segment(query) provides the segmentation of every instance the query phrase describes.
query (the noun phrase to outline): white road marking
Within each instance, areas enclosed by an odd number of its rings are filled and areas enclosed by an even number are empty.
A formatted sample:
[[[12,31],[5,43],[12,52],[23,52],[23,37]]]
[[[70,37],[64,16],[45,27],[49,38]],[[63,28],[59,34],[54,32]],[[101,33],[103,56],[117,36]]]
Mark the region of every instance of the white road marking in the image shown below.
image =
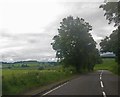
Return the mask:
[[[103,74],[103,69],[102,72]]]
[[[69,82],[67,82],[63,84],[47,92],[43,94],[43,96],[48,94],[54,91],[55,90],[56,90],[64,85],[68,83]]]
[[[100,80],[102,80],[102,75],[103,69],[100,74]]]
[[[100,81],[102,79],[103,69],[100,74]]]
[[[103,84],[103,83],[104,82],[100,81],[102,89],[104,87]]]
[[[103,84],[102,79],[103,69],[100,74],[100,82],[102,89],[104,87]],[[103,91],[102,93],[104,97],[106,97],[106,93]]]
[[[101,77],[103,73],[103,69],[100,74]]]
[[[104,91],[102,92],[104,97],[106,97],[106,93]]]

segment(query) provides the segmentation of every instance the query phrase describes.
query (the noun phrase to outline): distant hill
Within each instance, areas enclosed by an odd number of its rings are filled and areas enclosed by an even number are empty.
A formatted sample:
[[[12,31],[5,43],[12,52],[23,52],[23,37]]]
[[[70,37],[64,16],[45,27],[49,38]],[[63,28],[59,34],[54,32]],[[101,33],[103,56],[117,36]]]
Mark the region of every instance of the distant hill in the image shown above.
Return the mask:
[[[35,61],[29,60],[31,61],[23,61],[11,62],[0,62],[3,64],[20,64],[18,63],[22,64],[20,63],[27,64],[36,64],[34,63],[41,64],[55,64],[57,62],[43,62]]]
[[[35,61],[29,60],[31,61],[25,61],[11,62],[13,63],[7,62],[2,62],[2,68],[35,68],[33,67],[37,68],[44,67],[44,68],[48,67],[46,68],[53,66],[57,66],[57,62],[43,62]]]

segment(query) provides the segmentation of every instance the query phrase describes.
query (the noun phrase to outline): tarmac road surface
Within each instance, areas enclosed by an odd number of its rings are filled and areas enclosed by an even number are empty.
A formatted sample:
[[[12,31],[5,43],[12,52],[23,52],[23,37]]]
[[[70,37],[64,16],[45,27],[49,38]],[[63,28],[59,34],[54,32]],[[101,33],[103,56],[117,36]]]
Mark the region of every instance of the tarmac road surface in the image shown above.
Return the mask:
[[[50,95],[75,95],[73,96],[78,95],[100,95],[102,97],[109,97],[110,95],[114,95],[114,97],[119,94],[118,91],[118,76],[113,74],[110,72],[106,70],[100,70],[98,71],[86,74],[81,75],[77,78],[63,84],[48,91],[43,94],[43,96],[47,95],[51,96]],[[120,96],[116,96],[116,97],[120,97]]]

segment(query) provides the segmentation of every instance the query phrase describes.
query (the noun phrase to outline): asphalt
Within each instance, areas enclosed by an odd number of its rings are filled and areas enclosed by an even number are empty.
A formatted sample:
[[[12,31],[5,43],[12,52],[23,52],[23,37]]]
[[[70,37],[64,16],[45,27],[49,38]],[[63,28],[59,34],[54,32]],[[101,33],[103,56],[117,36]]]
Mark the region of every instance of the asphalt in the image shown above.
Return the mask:
[[[106,70],[100,70],[95,72],[94,72],[82,75],[81,75],[75,79],[72,80],[63,84],[43,93],[42,96],[50,95],[48,96],[53,95],[53,96],[55,95],[59,96],[60,95],[86,95],[86,96],[89,95],[93,96],[96,95],[100,95],[102,97],[110,97],[108,96],[113,95],[117,97],[120,97],[120,96],[116,96],[119,95],[118,90],[119,90],[118,87],[118,76],[117,76]]]

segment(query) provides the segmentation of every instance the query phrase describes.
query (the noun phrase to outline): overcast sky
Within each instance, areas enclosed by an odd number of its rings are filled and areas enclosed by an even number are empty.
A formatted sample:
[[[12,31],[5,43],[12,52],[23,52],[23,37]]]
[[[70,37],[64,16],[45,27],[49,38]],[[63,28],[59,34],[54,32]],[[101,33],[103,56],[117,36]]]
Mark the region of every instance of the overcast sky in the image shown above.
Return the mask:
[[[92,25],[93,29],[91,33],[95,41],[99,44],[100,40],[104,38],[107,34],[107,36],[111,33],[113,29],[115,29],[112,24],[108,26],[108,21],[105,19],[103,10],[99,8],[100,4],[105,0],[91,0],[91,2],[87,2],[87,0],[83,2],[79,0],[75,1],[75,0],[67,2],[65,2],[65,0],[60,1],[56,0],[49,0],[49,2],[46,0],[2,0],[0,3],[0,57],[1,55],[0,60],[5,61],[10,61],[27,60],[32,59],[45,61],[46,60],[54,60],[55,56],[55,52],[52,48],[50,44],[52,41],[53,36],[57,34],[57,28],[61,25],[59,24],[62,20],[62,19],[70,15],[74,17],[84,18],[86,22],[88,22]],[[99,48],[99,45],[96,46]]]

